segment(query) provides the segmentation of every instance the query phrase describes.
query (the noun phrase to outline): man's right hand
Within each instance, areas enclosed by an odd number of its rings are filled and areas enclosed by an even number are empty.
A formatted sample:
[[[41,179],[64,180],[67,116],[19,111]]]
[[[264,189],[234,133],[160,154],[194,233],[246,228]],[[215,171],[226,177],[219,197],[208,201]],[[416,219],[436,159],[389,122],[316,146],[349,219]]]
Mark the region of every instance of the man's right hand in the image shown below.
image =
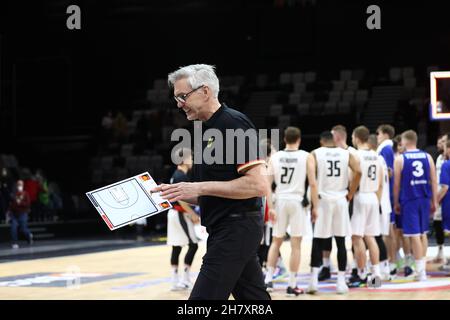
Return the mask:
[[[276,211],[273,209],[269,209],[269,220],[273,223],[277,222],[276,221]]]
[[[353,196],[354,195],[347,194],[346,196],[347,202],[350,202],[352,200]]]
[[[318,217],[318,213],[316,208],[312,208],[311,211],[311,220],[314,224],[315,223]]]
[[[438,204],[434,201],[432,199],[430,209],[430,215],[432,215],[433,216],[438,206]]]
[[[399,203],[395,203],[397,204],[394,204],[394,210],[395,214],[400,215],[401,208]]]

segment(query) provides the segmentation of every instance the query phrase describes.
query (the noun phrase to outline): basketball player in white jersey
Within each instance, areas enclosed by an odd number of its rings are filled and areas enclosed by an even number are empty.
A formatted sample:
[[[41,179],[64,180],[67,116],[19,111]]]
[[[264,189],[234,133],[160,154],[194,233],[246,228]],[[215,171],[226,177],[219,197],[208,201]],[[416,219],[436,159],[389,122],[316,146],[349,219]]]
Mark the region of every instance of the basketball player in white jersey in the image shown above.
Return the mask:
[[[198,248],[198,239],[195,233],[194,224],[199,223],[199,218],[189,204],[183,201],[172,202],[173,209],[168,210],[167,223],[167,244],[173,247],[170,260],[172,269],[172,284],[171,291],[183,290],[192,288],[190,269],[196,252]],[[187,173],[192,167],[193,162],[191,149],[183,148],[176,151],[182,160],[178,165],[170,180],[170,183],[184,182],[189,180]],[[185,256],[184,263],[184,272],[181,281],[178,275],[179,257],[183,246],[188,246],[188,250]]]
[[[268,256],[268,271],[265,278],[265,282],[269,292],[273,289],[273,274],[280,248],[284,240],[288,226],[290,226],[290,232],[291,252],[289,270],[289,281],[286,294],[290,296],[296,296],[304,292],[297,287],[297,273],[300,265],[301,247],[302,236],[306,233],[309,221],[306,209],[302,204],[303,199],[306,192],[305,188],[306,176],[306,164],[308,152],[299,149],[301,138],[301,132],[299,128],[293,127],[288,127],[284,132],[284,141],[286,145],[285,149],[277,152],[271,156],[269,164],[269,182],[276,182],[275,199],[275,211],[271,212],[274,223],[273,228],[273,237]]]
[[[272,183],[270,196],[264,198],[264,228],[263,237],[258,252],[258,256],[260,264],[263,269],[263,273],[266,274],[267,272],[267,265],[268,253],[270,246],[272,242],[272,237],[273,223],[270,217],[270,212],[275,212],[273,209],[273,202],[275,201],[275,197],[273,195],[273,183]],[[261,150],[266,153],[264,158],[267,168],[269,165],[270,157],[277,151],[271,143],[270,139],[266,139],[260,142]],[[284,276],[286,269],[280,253],[278,258],[276,267],[273,275],[275,278],[279,276]]]
[[[382,165],[383,169],[382,190],[382,194],[380,202],[380,231],[382,239],[385,245],[385,251],[383,254],[383,246],[379,246],[380,254],[380,265],[382,280],[391,280],[395,277],[390,274],[391,268],[395,270],[396,253],[396,249],[394,223],[391,219],[392,208],[390,199],[389,176],[389,170],[385,160],[381,155],[378,155]],[[368,144],[371,150],[377,151],[377,137],[374,133],[369,136]]]
[[[331,262],[330,258],[332,247],[332,237],[323,242],[323,263],[319,275],[319,281],[323,281],[331,278]],[[333,135],[333,139],[336,146],[347,150],[353,154],[356,152],[356,149],[351,146],[347,145],[347,131],[345,126],[341,125],[337,125],[332,128],[331,132]],[[349,183],[352,178],[350,173],[349,176]],[[356,273],[356,265],[355,268],[355,275]]]
[[[381,163],[376,152],[370,149],[368,142],[370,131],[364,126],[360,126],[354,129],[352,136],[352,144],[357,147],[357,157],[361,171],[361,178],[358,190],[354,196],[353,207],[353,213],[351,218],[352,236],[352,241],[358,269],[358,275],[357,279],[350,280],[349,287],[358,287],[366,283],[368,287],[381,287],[381,275],[379,261],[379,249],[375,237],[380,235],[380,213],[379,209],[382,192],[383,170]],[[372,266],[372,278],[368,279],[366,264],[366,244],[369,251],[370,259]]]
[[[311,293],[318,292],[318,281],[319,269],[322,262],[322,252],[323,242],[334,236],[338,250],[338,268],[337,293],[341,294],[349,292],[345,279],[345,272],[347,264],[347,253],[345,245],[345,236],[351,236],[351,229],[348,206],[348,202],[353,198],[359,183],[361,173],[357,159],[347,150],[336,147],[331,131],[321,133],[320,139],[321,147],[315,150],[308,156],[307,165],[308,179],[311,192],[312,208],[311,212],[313,221],[315,221],[314,231],[313,246],[311,257],[312,276],[306,292]],[[348,171],[349,166],[353,172],[353,179],[349,189]]]

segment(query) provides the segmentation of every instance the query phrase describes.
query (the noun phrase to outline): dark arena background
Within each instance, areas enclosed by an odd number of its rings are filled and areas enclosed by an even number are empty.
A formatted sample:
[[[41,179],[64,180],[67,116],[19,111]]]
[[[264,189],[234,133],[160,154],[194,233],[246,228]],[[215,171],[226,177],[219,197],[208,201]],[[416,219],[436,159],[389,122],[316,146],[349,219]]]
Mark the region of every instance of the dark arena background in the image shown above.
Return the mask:
[[[192,129],[192,125],[173,99],[173,92],[167,85],[167,75],[181,66],[199,63],[215,65],[220,82],[219,100],[246,114],[259,129],[284,129],[291,125],[302,130],[301,148],[309,152],[319,147],[319,134],[338,124],[344,125],[349,133],[347,143],[351,145],[351,131],[363,124],[374,134],[380,124],[391,124],[398,135],[409,129],[417,131],[419,148],[428,152],[436,160],[438,153],[436,142],[439,137],[450,132],[450,123],[447,119],[431,120],[430,72],[450,70],[450,28],[448,8],[443,1],[361,1],[281,0],[173,1],[122,0],[36,1],[0,1],[0,160],[1,178],[0,235],[0,299],[11,300],[188,299],[190,290],[171,291],[170,247],[166,244],[167,212],[148,217],[145,224],[132,224],[111,232],[84,193],[148,171],[157,183],[168,183],[176,167],[169,157],[176,142],[171,142],[171,133],[178,128]],[[286,298],[287,277],[276,277],[272,299],[307,300],[311,299],[450,300],[450,270],[433,261],[439,251],[431,217],[426,282],[417,282],[401,276],[377,289],[353,288],[345,295],[335,295],[336,251],[331,251],[332,278],[319,284],[320,294]],[[21,233],[16,247],[12,246],[9,201],[19,179],[36,194],[28,218],[28,226],[33,235],[32,245]],[[311,239],[304,238],[298,279],[299,287],[306,288],[310,274]],[[371,4],[380,8],[380,28],[369,29],[371,14],[366,11]],[[206,241],[201,241],[192,268],[193,281],[200,270],[201,256],[206,252]],[[66,12],[72,4],[79,8],[79,28],[69,28],[72,12]],[[288,267],[290,249],[288,240],[280,251]],[[448,98],[448,85],[438,85],[438,95]],[[447,235],[444,244],[444,256],[450,257]],[[349,238],[348,257],[352,256]]]

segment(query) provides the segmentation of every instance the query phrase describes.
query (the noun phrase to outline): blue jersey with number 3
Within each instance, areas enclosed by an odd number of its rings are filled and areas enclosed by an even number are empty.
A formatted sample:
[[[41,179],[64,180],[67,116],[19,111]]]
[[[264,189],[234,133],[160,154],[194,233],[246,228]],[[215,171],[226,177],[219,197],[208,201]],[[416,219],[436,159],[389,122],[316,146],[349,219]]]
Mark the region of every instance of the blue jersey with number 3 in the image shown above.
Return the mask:
[[[403,153],[403,168],[401,174],[400,199],[401,203],[412,200],[422,198],[431,198],[430,170],[430,166],[427,153],[420,150],[414,150]]]

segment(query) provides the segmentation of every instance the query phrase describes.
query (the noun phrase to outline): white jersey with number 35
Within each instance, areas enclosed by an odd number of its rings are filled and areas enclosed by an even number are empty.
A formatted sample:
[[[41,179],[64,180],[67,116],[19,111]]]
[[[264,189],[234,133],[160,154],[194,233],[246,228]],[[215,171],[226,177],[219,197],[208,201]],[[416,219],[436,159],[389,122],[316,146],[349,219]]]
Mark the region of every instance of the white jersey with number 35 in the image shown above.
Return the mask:
[[[276,185],[275,195],[276,193],[276,199],[297,199],[301,200],[303,198],[305,191],[306,169],[306,164],[308,152],[301,150],[283,150],[277,152],[271,156],[271,164]]]
[[[317,164],[317,176],[318,192],[322,199],[335,199],[347,196],[348,190],[349,180],[348,176],[349,156],[350,155],[349,151],[341,148],[333,147],[321,147],[313,151],[314,152]]]

